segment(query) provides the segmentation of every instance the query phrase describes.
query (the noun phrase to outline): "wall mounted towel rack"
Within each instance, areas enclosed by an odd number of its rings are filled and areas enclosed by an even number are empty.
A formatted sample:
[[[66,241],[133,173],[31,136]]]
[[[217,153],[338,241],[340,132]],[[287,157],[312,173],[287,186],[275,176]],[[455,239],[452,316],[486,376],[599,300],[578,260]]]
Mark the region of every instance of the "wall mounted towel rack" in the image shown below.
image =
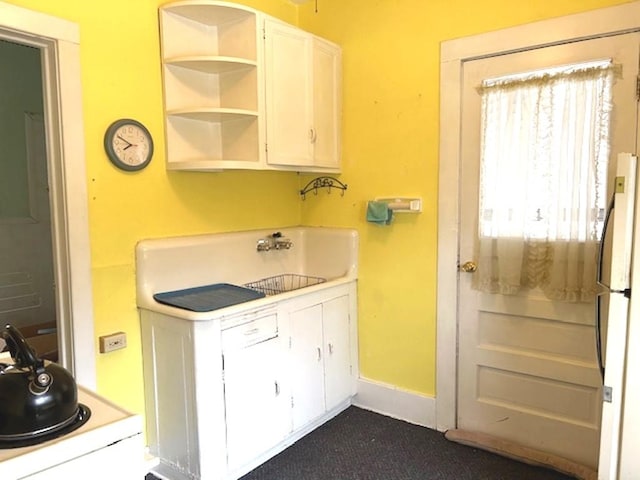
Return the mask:
[[[347,188],[347,185],[332,177],[322,176],[323,177],[318,177],[311,181],[299,192],[302,197],[302,200],[305,200],[307,192],[313,191],[314,195],[317,195],[318,189],[323,188],[327,188],[328,193],[330,193],[331,189],[334,188],[341,190],[341,194],[343,197],[344,192]]]

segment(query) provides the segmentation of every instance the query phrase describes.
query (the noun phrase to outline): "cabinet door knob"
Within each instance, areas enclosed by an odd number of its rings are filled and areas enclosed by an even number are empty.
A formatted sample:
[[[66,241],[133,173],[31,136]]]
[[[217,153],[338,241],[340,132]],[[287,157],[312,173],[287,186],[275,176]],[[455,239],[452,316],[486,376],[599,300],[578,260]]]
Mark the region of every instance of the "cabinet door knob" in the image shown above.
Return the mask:
[[[317,347],[317,360],[320,361],[321,361],[322,357],[321,348],[319,347]]]
[[[328,343],[328,349],[330,354],[333,354],[333,345],[330,343]]]
[[[310,143],[315,143],[317,136],[316,132],[314,128],[310,128],[309,133],[309,140],[312,142]]]
[[[274,381],[275,389],[275,396],[279,396],[280,394],[280,387],[278,381]]]

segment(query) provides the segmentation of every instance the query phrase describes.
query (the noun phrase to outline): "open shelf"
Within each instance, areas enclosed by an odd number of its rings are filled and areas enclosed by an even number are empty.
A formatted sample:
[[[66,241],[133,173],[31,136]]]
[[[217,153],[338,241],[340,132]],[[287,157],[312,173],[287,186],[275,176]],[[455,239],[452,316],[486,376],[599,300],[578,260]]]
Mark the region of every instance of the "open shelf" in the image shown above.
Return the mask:
[[[186,69],[209,74],[218,74],[249,69],[257,66],[256,61],[236,57],[218,56],[184,56],[182,57],[177,57],[165,60],[165,65],[172,65]]]
[[[257,164],[259,160],[258,141],[258,115],[236,115],[230,114],[220,116],[224,120],[219,121],[211,120],[216,116],[204,118],[185,114],[185,115],[170,115],[167,120],[167,160],[174,170],[182,163],[186,166],[198,161],[221,162],[214,166],[218,169],[225,168],[224,162],[228,161]],[[191,164],[190,170],[195,169]]]
[[[264,146],[261,112],[262,107],[259,53],[262,40],[258,32],[259,13],[247,7],[204,0],[180,1],[160,7],[160,15],[166,136],[167,168],[174,170],[216,170],[224,168],[238,168],[243,165],[257,165],[262,159]]]
[[[171,117],[180,117],[193,120],[208,122],[221,122],[236,121],[244,117],[250,117],[257,118],[259,112],[239,109],[211,108],[194,108],[192,109],[183,109],[168,111],[167,115]]]
[[[216,5],[212,2],[179,2],[179,3],[162,7],[160,13],[163,44],[163,56],[165,60],[174,57],[196,55],[231,56],[256,61],[257,57],[256,34],[256,13],[240,6],[226,6]]]

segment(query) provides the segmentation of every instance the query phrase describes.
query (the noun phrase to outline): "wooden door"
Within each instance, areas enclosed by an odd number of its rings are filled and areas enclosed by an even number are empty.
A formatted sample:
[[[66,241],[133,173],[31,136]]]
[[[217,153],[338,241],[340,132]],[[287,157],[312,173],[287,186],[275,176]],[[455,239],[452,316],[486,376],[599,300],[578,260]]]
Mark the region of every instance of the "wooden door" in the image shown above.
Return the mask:
[[[536,290],[514,295],[485,294],[472,289],[472,273],[459,273],[459,309],[458,409],[457,418],[458,428],[485,433],[513,441],[518,444],[559,455],[593,467],[597,466],[601,408],[601,382],[595,352],[594,305],[553,302]],[[636,112],[636,88],[639,36],[635,33],[471,61],[464,64],[461,189],[460,264],[472,259],[477,235],[478,190],[480,139],[480,96],[475,90],[485,78],[586,61],[612,58],[614,63],[622,65],[623,73],[614,86],[614,106],[610,173],[615,169],[615,152],[635,150]]]

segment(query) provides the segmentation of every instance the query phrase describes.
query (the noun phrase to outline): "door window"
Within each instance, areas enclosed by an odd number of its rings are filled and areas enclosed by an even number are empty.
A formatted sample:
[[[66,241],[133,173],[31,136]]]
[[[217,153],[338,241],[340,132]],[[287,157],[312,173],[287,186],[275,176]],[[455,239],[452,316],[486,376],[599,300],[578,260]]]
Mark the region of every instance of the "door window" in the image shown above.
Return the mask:
[[[596,291],[595,275],[590,266],[595,263],[595,254],[604,219],[612,103],[612,88],[616,67],[610,60],[569,65],[485,80],[479,88],[482,99],[482,119],[479,206],[479,272],[477,286],[486,292],[517,293],[523,287],[542,287],[549,296],[558,300],[591,300]]]

